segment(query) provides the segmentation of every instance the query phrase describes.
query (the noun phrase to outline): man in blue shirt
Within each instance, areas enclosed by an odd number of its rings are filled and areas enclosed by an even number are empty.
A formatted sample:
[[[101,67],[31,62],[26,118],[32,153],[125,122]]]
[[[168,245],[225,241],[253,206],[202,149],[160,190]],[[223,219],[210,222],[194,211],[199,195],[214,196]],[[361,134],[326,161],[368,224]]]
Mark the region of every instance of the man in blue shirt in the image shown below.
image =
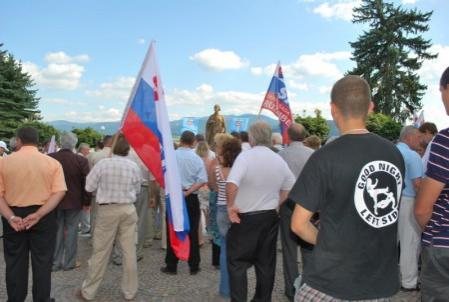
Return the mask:
[[[199,242],[198,238],[200,217],[200,207],[197,193],[198,189],[207,183],[207,175],[203,161],[193,150],[195,136],[193,132],[189,131],[184,131],[181,136],[180,141],[180,146],[176,151],[176,157],[180,173],[182,188],[184,193],[190,224],[189,239],[190,237],[190,253],[188,261],[191,275],[197,274],[200,270],[199,266],[200,260]],[[173,275],[177,273],[177,269],[178,259],[174,253],[170,245],[169,236],[167,236],[167,251],[165,260],[166,266],[161,268],[161,272]]]
[[[438,133],[431,144],[431,148],[426,175],[416,200],[415,214],[417,221],[424,231],[422,238],[422,269],[421,273],[422,301],[447,301],[449,294],[449,192],[449,127]],[[443,73],[440,82],[440,89],[443,103],[447,113],[449,116],[449,67]]]
[[[400,261],[401,283],[402,290],[409,291],[417,289],[418,273],[418,262],[420,246],[420,229],[413,214],[415,202],[416,192],[418,191],[423,173],[423,168],[421,159],[416,150],[420,143],[420,137],[419,130],[412,126],[406,126],[401,130],[400,137],[400,142],[396,145],[404,158],[405,168],[405,175],[404,179],[405,187],[402,194],[399,211],[398,228],[398,236],[400,244]]]

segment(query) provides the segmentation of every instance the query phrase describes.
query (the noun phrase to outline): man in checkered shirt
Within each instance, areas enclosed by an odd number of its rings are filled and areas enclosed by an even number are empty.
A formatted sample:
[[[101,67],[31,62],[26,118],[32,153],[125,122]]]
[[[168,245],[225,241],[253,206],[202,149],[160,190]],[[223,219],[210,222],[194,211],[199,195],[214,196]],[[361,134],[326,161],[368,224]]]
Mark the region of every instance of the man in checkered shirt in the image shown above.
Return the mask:
[[[113,150],[112,157],[103,159],[95,165],[87,177],[86,182],[86,190],[90,192],[96,191],[96,201],[98,209],[93,239],[93,252],[89,264],[88,274],[82,285],[79,295],[83,300],[93,300],[105,273],[116,235],[123,251],[123,274],[122,289],[125,300],[130,300],[135,297],[138,285],[136,253],[136,239],[137,215],[134,203],[137,195],[141,189],[141,173],[137,164],[126,158],[130,150],[130,146],[123,135],[119,135]]]

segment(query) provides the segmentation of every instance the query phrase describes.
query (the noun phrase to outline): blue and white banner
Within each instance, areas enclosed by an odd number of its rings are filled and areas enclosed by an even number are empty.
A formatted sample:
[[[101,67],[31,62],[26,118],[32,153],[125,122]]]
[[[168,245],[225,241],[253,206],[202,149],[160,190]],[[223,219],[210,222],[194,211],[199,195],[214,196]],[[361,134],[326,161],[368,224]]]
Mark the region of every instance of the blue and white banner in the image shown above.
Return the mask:
[[[188,117],[186,117],[182,119],[181,133],[188,130],[188,131],[192,131],[195,135],[198,134],[198,125],[199,121],[198,118]]]
[[[232,117],[231,123],[229,128],[229,132],[234,132],[246,131],[248,130],[249,118],[234,117],[233,119]]]

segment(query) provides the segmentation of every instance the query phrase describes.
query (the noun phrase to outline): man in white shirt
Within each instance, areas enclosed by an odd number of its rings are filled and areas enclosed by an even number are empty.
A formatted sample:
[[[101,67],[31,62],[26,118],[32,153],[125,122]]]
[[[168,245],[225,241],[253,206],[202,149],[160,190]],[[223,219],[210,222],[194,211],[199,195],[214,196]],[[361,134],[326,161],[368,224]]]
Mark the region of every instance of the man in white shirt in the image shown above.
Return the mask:
[[[256,270],[257,282],[254,301],[270,301],[274,282],[276,262],[276,242],[279,224],[279,217],[277,211],[280,205],[286,198],[288,193],[295,181],[295,177],[284,160],[280,156],[269,149],[271,145],[271,127],[266,123],[258,120],[249,128],[249,139],[253,148],[241,153],[237,158],[228,177],[227,184],[228,213],[232,224],[227,235],[228,271],[229,269],[231,301],[247,301],[247,269],[254,264]]]

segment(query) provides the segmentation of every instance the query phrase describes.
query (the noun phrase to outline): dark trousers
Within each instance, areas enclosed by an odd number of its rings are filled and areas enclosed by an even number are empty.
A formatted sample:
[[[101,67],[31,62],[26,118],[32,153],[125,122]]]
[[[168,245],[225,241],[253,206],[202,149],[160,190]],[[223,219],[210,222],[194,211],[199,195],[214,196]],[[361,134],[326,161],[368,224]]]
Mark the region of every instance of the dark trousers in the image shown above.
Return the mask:
[[[46,302],[50,301],[51,285],[51,273],[57,226],[54,212],[50,212],[29,230],[20,232],[15,232],[9,224],[6,219],[2,218],[4,234],[4,255],[6,266],[6,283],[8,298],[7,302],[22,302],[26,300],[28,285],[29,257],[31,253],[31,260],[33,277],[32,294],[34,302]],[[36,212],[39,206],[30,206],[21,208],[15,207],[11,208],[15,216],[24,218],[30,214]]]
[[[196,194],[191,194],[185,198],[190,224],[189,239],[190,237],[190,253],[188,261],[189,266],[191,270],[196,270],[199,268],[200,258],[198,231],[199,227],[200,217],[200,207],[198,197]],[[171,248],[170,239],[167,235],[167,250],[165,260],[168,269],[172,271],[176,271],[177,269],[178,259]],[[169,234],[168,230],[166,234]],[[167,226],[168,228],[168,221]]]
[[[242,302],[247,301],[247,269],[254,264],[256,275],[256,289],[254,297],[251,301],[264,302],[271,301],[271,297],[274,283],[276,264],[276,243],[279,225],[279,217],[274,209],[269,211],[263,211],[256,214],[250,213],[240,214],[241,221],[239,224],[233,223],[228,231],[226,240],[227,244],[227,257],[230,285],[231,297],[231,301],[236,302]]]
[[[215,266],[219,266],[220,264],[220,246],[214,243],[212,239],[211,243],[212,253],[211,257],[212,259],[212,265]]]
[[[292,209],[287,206],[287,204],[283,204],[280,209],[280,235],[282,247],[284,281],[285,289],[285,294],[291,301],[294,297],[295,292],[294,283],[299,274],[298,266],[297,262],[298,252],[298,237],[292,232],[291,227],[291,218],[293,213]]]
[[[441,248],[428,246],[423,248],[422,253],[421,288],[422,302],[443,302],[448,301],[449,297],[449,248]]]

